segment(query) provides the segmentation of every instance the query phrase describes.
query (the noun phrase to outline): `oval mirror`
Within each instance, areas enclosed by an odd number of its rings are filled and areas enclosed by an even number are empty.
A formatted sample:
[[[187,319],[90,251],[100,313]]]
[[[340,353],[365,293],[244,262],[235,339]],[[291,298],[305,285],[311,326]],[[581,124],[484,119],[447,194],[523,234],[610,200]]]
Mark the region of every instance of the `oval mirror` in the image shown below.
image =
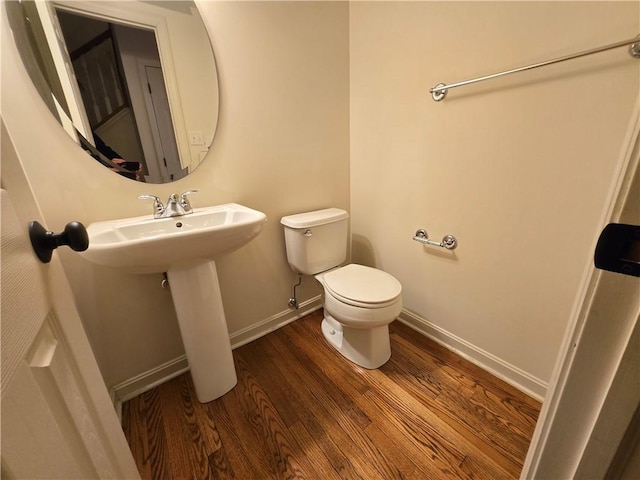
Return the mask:
[[[52,1],[15,0],[4,2],[17,46],[26,68],[41,96],[62,127],[87,153],[87,159],[99,162],[123,177],[150,183],[165,183],[182,178],[197,167],[208,151],[213,141],[218,117],[218,83],[214,56],[207,32],[195,4],[191,1],[98,1],[58,0]]]

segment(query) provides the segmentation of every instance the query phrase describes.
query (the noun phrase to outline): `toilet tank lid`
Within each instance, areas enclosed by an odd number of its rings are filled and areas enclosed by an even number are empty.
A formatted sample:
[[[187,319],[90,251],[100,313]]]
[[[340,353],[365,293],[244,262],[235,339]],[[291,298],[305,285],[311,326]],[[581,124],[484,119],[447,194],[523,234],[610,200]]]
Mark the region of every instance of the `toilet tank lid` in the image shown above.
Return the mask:
[[[308,228],[339,221],[349,217],[348,213],[344,210],[336,208],[329,208],[320,210],[286,216],[281,218],[281,224],[291,228]]]

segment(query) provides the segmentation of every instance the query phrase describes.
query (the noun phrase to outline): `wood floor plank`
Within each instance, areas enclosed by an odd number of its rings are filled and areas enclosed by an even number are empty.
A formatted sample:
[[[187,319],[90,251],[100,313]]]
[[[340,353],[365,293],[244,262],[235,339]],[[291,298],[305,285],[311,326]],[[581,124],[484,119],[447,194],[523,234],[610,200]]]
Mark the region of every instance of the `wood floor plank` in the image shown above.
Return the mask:
[[[534,430],[539,412],[538,407],[532,406],[530,402],[521,400],[521,395],[512,396],[506,395],[499,395],[492,389],[483,388],[479,386],[474,393],[471,399],[479,405],[491,410],[495,415],[509,418],[511,428],[520,432],[523,438],[530,438]]]
[[[247,448],[248,442],[240,436],[242,433],[238,425],[233,423],[224,405],[223,397],[235,398],[234,392],[229,392],[217,401],[205,404],[207,415],[215,420],[221,442],[224,447],[224,451],[227,455],[226,462],[229,463],[233,477],[239,480],[258,478],[271,478],[268,464],[268,460],[261,455],[261,451],[257,451]]]
[[[335,443],[334,439],[339,439],[343,432],[338,429],[330,413],[320,405],[306,387],[300,389],[299,384],[300,378],[306,376],[306,370],[295,357],[287,357],[290,352],[286,345],[278,342],[275,335],[271,335],[268,342],[262,342],[263,348],[257,347],[252,350],[253,356],[244,357],[254,372],[256,376],[262,378],[267,377],[266,384],[272,385],[271,392],[275,387],[279,392],[287,392],[286,398],[279,394],[274,396],[274,401],[282,403],[275,408],[281,409],[296,410],[296,415],[302,425],[315,440],[335,471],[339,473],[339,478],[354,479],[361,478],[349,460]],[[266,352],[279,352],[278,347],[282,348],[281,362],[287,365],[283,372]],[[343,441],[349,440],[345,435]]]
[[[245,363],[240,359],[236,359],[236,368],[239,380],[238,389],[245,414],[260,437],[271,461],[272,466],[278,479],[304,479],[308,478],[304,473],[305,469],[300,466],[300,462],[306,462],[306,458],[295,456],[295,449],[291,444],[287,429],[267,395],[248,369]]]
[[[417,363],[411,358],[402,354],[405,353],[394,344],[391,358],[386,364],[381,367],[389,378],[401,385],[405,388],[411,390],[413,394],[425,399],[431,398],[435,398],[440,394],[443,387],[440,383],[436,381],[428,365]]]
[[[316,366],[301,350],[294,348],[287,337],[275,336],[269,339],[271,343],[286,360],[282,363],[283,368],[287,369],[297,364],[305,370],[304,385],[298,390],[299,394],[305,398],[303,405],[312,410],[315,416],[320,419],[324,429],[330,431],[337,442],[339,450],[348,458],[348,462],[342,462],[342,467],[352,470],[348,467],[353,467],[352,473],[359,478],[367,479],[379,477],[379,470],[371,464],[384,463],[384,459],[379,451],[374,451],[372,455],[367,454],[375,447],[370,445],[370,440],[363,435],[362,431],[370,422],[367,417],[366,424],[361,421],[363,414],[353,406],[345,403],[344,393],[326,385],[328,380]]]
[[[253,374],[270,392],[270,399],[286,426],[290,426],[299,422],[298,410],[291,407],[290,386],[280,374],[275,365],[272,356],[274,352],[273,348],[270,348],[267,342],[254,342],[235,354],[240,358],[250,367]]]
[[[144,403],[144,396],[141,395],[123,404],[122,419],[123,417],[123,428],[125,435],[129,440],[131,450],[141,476],[143,480],[152,478],[149,447],[149,443],[145,413],[146,407]],[[131,413],[131,409],[136,410]]]
[[[400,339],[410,339],[413,347],[433,357],[437,364],[454,376],[458,376],[460,380],[473,389],[479,386],[494,391],[498,396],[518,398],[530,408],[536,411],[540,409],[540,402],[524,394],[511,385],[503,381],[444,347],[433,340],[416,332],[408,326],[397,321],[392,323],[394,332],[401,333]]]
[[[434,417],[429,410],[406,394],[399,386],[396,391],[388,389],[394,385],[386,381],[386,376],[378,371],[370,372],[378,385],[365,394],[362,402],[363,408],[371,409],[371,416],[374,408],[381,412],[377,415],[388,421],[381,423],[382,428],[386,428],[388,435],[402,435],[395,437],[413,447],[418,456],[429,460],[429,463],[435,466],[440,475],[453,475],[457,478],[466,478],[458,468],[466,456],[461,444],[465,440],[457,436],[453,430],[445,423]]]
[[[497,476],[503,475],[503,467],[485,455],[486,451],[478,448],[474,440],[465,435],[465,431],[460,431],[450,422],[450,418],[444,418],[431,409],[431,405],[425,405],[408,395],[401,389],[392,383],[386,381],[386,377],[380,371],[371,372],[380,388],[371,389],[367,394],[371,401],[381,408],[389,409],[387,415],[398,431],[402,431],[408,441],[419,447],[424,447],[422,454],[427,455],[431,462],[437,465],[441,474],[448,476],[452,475],[456,478],[467,478],[460,466],[467,456],[472,455],[477,458],[487,472],[493,473]]]
[[[171,452],[172,470],[176,472],[179,478],[205,479],[213,478],[210,468],[209,460],[202,434],[194,415],[193,401],[198,401],[190,396],[188,384],[190,379],[185,376],[180,376],[176,382],[168,382],[158,387],[161,393],[160,400],[168,450]]]
[[[527,451],[522,452],[520,430],[505,428],[504,421],[476,402],[470,400],[479,387],[475,380],[471,380],[467,373],[459,372],[453,374],[446,371],[451,367],[439,368],[440,373],[433,375],[434,380],[440,384],[441,394],[435,399],[422,399],[434,413],[465,438],[486,456],[503,469],[514,474],[519,471],[521,467],[519,458],[523,457]],[[407,344],[406,339],[394,338],[394,341],[403,346],[402,351],[409,355],[404,360],[413,362],[417,364],[426,363],[431,368],[434,359],[431,354]],[[419,392],[415,392],[415,386],[409,385],[406,388],[413,392],[413,396],[420,398]],[[513,418],[508,416],[504,418]]]
[[[151,479],[170,478],[172,475],[172,463],[170,458],[173,454],[169,450],[165,433],[163,416],[161,406],[161,393],[159,387],[150,390],[142,394],[144,405],[144,414],[147,431],[149,450],[149,462],[151,466]],[[130,409],[129,414],[135,413],[135,409]],[[138,459],[138,465],[142,459]]]
[[[467,362],[460,365],[455,364],[458,360],[453,354],[436,343],[432,341],[425,342],[418,333],[396,321],[392,325],[391,341],[396,347],[399,362],[411,362],[418,360],[428,374],[428,379],[438,391],[447,391],[454,390],[465,396],[472,396],[478,381],[468,370]],[[403,334],[397,334],[400,330]]]
[[[328,378],[337,379],[340,386],[346,383],[339,381],[350,374],[357,374],[360,382],[363,382],[371,387],[372,384],[370,380],[364,381],[367,370],[354,365],[349,362],[341,361],[333,364],[325,366],[325,373]],[[327,353],[325,349],[331,347],[322,346],[324,347],[313,348],[308,354],[308,358],[313,366],[322,364]],[[386,417],[388,422],[390,411],[377,411],[371,408],[373,403],[365,400],[362,405],[369,409],[367,412],[371,418],[383,416]],[[442,472],[448,470],[445,468],[439,470],[435,470],[431,472],[430,478],[442,478]],[[399,432],[397,423],[393,428],[387,430],[387,435],[390,439],[398,430]],[[462,462],[464,455],[460,454],[453,461],[454,466]],[[419,457],[424,457],[424,451],[420,450],[413,453]],[[401,440],[406,444],[407,438]],[[323,340],[316,338],[316,342]],[[352,393],[353,398],[358,398]],[[341,388],[337,386],[333,388]]]
[[[353,399],[370,389],[359,375],[361,367],[345,361],[343,357],[334,357],[335,352],[330,350],[328,345],[321,340],[315,341],[307,336],[298,335],[295,325],[292,329],[281,332],[289,345],[288,349],[307,367],[320,387],[314,393],[324,398],[327,394],[331,398],[331,403],[335,403],[335,410],[347,415],[360,429],[366,428],[371,422],[370,418],[359,409]],[[327,361],[327,354],[339,361]]]
[[[476,458],[469,456],[463,462],[460,467],[462,471],[464,471],[467,476],[476,480],[510,480],[518,478],[519,474],[509,473],[503,470],[498,470],[488,471],[482,462],[478,462]]]
[[[457,407],[454,412],[456,420],[467,427],[473,434],[498,451],[500,456],[513,461],[513,466],[517,465],[518,460],[526,451],[529,442],[512,423],[512,418],[497,414],[485,405],[457,395],[444,393],[435,403],[434,410],[443,416],[447,415],[447,408],[452,402],[456,402]]]
[[[287,329],[283,329],[280,333],[287,338],[296,347],[304,347],[304,351],[308,354],[315,354],[322,360],[314,364],[314,369],[322,371],[324,376],[334,380],[339,380],[340,385],[349,389],[347,393],[364,393],[369,389],[369,385],[360,374],[362,368],[348,361],[343,357],[326,341],[321,332],[320,323],[323,317],[316,313],[309,317],[306,322],[296,322]],[[338,379],[332,376],[336,368],[340,370],[341,377]]]
[[[383,451],[390,462],[396,465],[401,474],[403,479],[421,479],[425,480],[438,478],[432,469],[426,467],[422,461],[413,461],[416,460],[412,453],[405,448],[405,442],[399,440],[397,435],[391,435],[377,423],[373,423],[365,429],[366,435]]]
[[[208,479],[269,480],[273,479],[436,480],[447,478],[491,480],[516,479],[519,475],[540,408],[539,403],[403,324],[394,321],[390,326],[392,359],[378,370],[367,370],[348,361],[327,343],[319,329],[323,314],[320,310],[233,351],[239,384],[230,392],[207,404],[199,404],[188,373],[146,392],[123,406],[123,427],[143,479]]]
[[[253,410],[245,412],[243,408],[244,403],[240,389],[235,388],[230,392],[220,398],[225,410],[228,414],[229,421],[224,433],[221,430],[221,435],[224,443],[226,435],[227,440],[231,441],[235,437],[237,438],[236,445],[250,464],[256,478],[277,478],[277,474],[272,466],[268,452],[264,448],[264,443],[262,439],[253,427],[252,423],[247,417]],[[211,403],[218,403],[218,401],[210,402]]]
[[[297,354],[304,358],[306,363],[314,367],[324,366],[322,380],[331,384],[331,391],[342,389],[349,383],[343,380],[350,374],[357,374],[359,382],[368,385],[368,391],[363,395],[367,396],[370,392],[371,387],[376,385],[368,377],[370,371],[346,361],[326,362],[325,356],[327,353],[325,349],[316,346],[325,339],[315,338],[313,343],[304,344],[310,339],[298,336],[296,340],[300,350]],[[389,417],[389,410],[376,410],[371,408],[373,403],[369,397],[364,401],[362,396],[359,397],[352,391],[349,398],[352,404],[354,399],[359,406],[350,405],[351,410],[362,410],[373,422],[385,422]],[[450,453],[455,449],[452,442],[443,442],[438,432],[433,431],[432,436],[440,440],[431,445],[434,451]],[[439,469],[439,475],[457,467],[464,460],[464,455],[458,453],[444,461],[448,465]],[[395,471],[395,466],[392,466],[384,478],[401,478],[402,474]],[[389,434],[401,428],[401,424],[395,424],[388,430]],[[289,335],[292,341],[295,330],[291,329]],[[384,449],[378,448],[380,455],[384,456]],[[425,451],[420,451],[418,455],[424,455]],[[391,461],[384,464],[394,465]],[[442,454],[436,460],[441,461]],[[377,369],[372,372],[379,372]]]
[[[440,374],[433,374],[433,380],[439,383],[442,394],[430,405],[442,418],[449,418],[449,423],[466,436],[474,436],[492,448],[487,449],[475,442],[488,455],[509,471],[519,470],[519,459],[525,455],[534,428],[538,410],[532,407],[530,399],[524,400],[522,393],[518,392],[513,396],[507,394],[508,388],[500,387],[501,397],[496,393],[496,389],[475,379],[485,375],[477,366],[465,365],[467,372],[458,371],[454,374],[446,372],[453,367],[449,366],[439,368]],[[409,344],[406,339],[394,337],[394,341],[403,347],[399,355],[413,355],[413,363],[432,363],[436,357],[428,351]],[[410,385],[406,388],[414,389],[413,396],[420,396],[415,390],[415,386]],[[477,401],[479,396],[484,401]]]
[[[290,431],[293,437],[300,446],[301,450],[312,465],[314,476],[313,478],[321,478],[327,480],[344,478],[339,475],[323,451],[322,447],[316,441],[307,430],[302,422],[298,421],[290,427]]]
[[[232,467],[229,460],[229,456],[221,440],[215,420],[209,413],[206,405],[194,400],[193,405],[195,421],[201,432],[205,446],[212,475],[217,479],[231,479],[236,478]],[[197,397],[193,383],[190,377],[184,377],[188,381],[188,393],[191,399],[196,399]]]

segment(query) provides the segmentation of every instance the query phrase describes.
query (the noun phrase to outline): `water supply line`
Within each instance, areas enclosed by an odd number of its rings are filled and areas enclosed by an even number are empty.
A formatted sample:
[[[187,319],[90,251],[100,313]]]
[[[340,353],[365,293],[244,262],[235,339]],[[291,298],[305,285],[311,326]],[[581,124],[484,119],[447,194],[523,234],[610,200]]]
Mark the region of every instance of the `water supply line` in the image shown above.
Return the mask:
[[[298,274],[298,281],[293,287],[292,293],[292,297],[289,300],[289,301],[288,305],[296,309],[299,309],[299,305],[296,296],[296,288],[301,285],[302,281],[302,275]]]

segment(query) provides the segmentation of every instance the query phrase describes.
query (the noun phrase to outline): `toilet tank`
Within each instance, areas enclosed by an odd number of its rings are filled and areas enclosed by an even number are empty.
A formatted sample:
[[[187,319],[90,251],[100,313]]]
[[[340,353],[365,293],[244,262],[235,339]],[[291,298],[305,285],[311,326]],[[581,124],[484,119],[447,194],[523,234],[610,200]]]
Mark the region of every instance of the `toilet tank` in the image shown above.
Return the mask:
[[[293,270],[302,274],[313,275],[330,269],[339,265],[345,261],[347,256],[348,214],[345,210],[334,208],[326,209],[286,216],[281,219],[285,233],[285,242],[288,262]]]

